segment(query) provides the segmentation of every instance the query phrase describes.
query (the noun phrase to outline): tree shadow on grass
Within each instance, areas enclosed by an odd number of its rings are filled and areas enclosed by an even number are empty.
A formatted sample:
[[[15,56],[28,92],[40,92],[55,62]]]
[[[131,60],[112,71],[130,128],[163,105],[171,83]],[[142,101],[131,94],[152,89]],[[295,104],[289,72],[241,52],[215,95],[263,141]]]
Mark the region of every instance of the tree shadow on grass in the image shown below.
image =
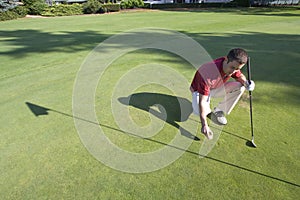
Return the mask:
[[[251,32],[227,33],[223,35],[216,35],[216,33],[206,32],[193,33],[183,30],[179,31],[189,36],[198,42],[210,54],[212,58],[223,56],[233,47],[244,47],[249,53],[252,63],[253,79],[276,83],[281,82],[299,86],[299,70],[295,72],[299,58],[299,50],[300,42],[299,35],[293,34],[275,34],[259,32]],[[105,34],[100,32],[86,30],[79,32],[66,31],[56,32],[45,32],[37,30],[29,30],[0,30],[0,38],[3,38],[4,44],[13,47],[0,51],[0,55],[6,55],[17,59],[21,59],[25,56],[31,53],[42,53],[53,52],[72,53],[85,50],[91,50],[100,43],[112,35]],[[112,40],[113,44],[104,45],[102,49],[96,49],[102,53],[113,48],[124,49],[128,48],[128,42],[120,40]],[[160,33],[142,32],[143,36],[147,38],[151,37],[156,38],[164,37],[166,33]],[[138,31],[132,31],[123,34],[122,38],[133,38],[142,33]],[[197,57],[197,52],[188,52]],[[199,66],[204,62],[199,59]],[[179,61],[173,58],[174,63]],[[219,48],[215,49],[217,43]],[[177,34],[171,31],[170,34]],[[156,52],[161,54],[161,51]],[[292,71],[296,73],[289,73]]]
[[[282,102],[286,102],[286,104],[298,106],[299,104],[300,94],[299,90],[300,86],[300,70],[297,70],[300,53],[299,49],[300,45],[300,40],[299,35],[293,34],[275,34],[259,32],[242,32],[235,34],[229,33],[222,36],[216,35],[216,33],[207,32],[191,33],[183,31],[183,32],[197,41],[210,53],[211,57],[214,58],[224,56],[231,48],[238,47],[246,48],[251,58],[251,64],[252,78],[257,84],[254,93],[254,101],[258,103],[265,103],[264,96],[272,96],[274,105],[279,106]],[[274,84],[274,88],[277,84],[286,87],[286,89],[280,93],[273,90],[264,90],[259,83],[267,83],[265,82]],[[247,74],[245,66],[242,70],[244,74]],[[216,44],[220,44],[219,48],[215,48]]]
[[[46,32],[30,29],[25,30],[0,30],[0,37],[5,38],[5,43],[11,46],[15,46],[15,48],[0,52],[0,55],[7,55],[12,57],[18,59],[22,58],[31,53],[38,53],[57,52],[72,53],[85,50],[92,49],[110,35],[102,34],[98,32],[86,30],[88,31],[85,31],[72,32],[70,31],[50,32]]]
[[[185,30],[179,31],[189,36],[198,42],[210,54],[212,58],[223,56],[233,47],[243,47],[248,51],[251,58],[252,68],[252,76],[254,81],[286,85],[285,96],[280,93],[276,93],[272,90],[265,90],[260,95],[272,96],[275,101],[284,102],[298,106],[300,97],[299,89],[295,90],[289,89],[288,85],[300,87],[300,70],[297,70],[300,55],[299,51],[300,43],[300,39],[298,34],[288,34],[241,31],[237,33],[223,33],[222,35],[211,32],[204,32],[192,33]],[[9,56],[15,59],[21,59],[32,53],[37,53],[60,52],[70,54],[80,51],[92,50],[97,45],[112,35],[90,30],[78,31],[45,32],[31,29],[21,30],[0,30],[0,38],[4,39],[2,43],[11,47],[4,50],[0,51],[0,55]],[[124,49],[128,48],[128,42],[119,40],[110,45],[115,48]],[[155,33],[155,38],[164,37],[163,33],[156,33],[147,32],[143,34],[146,39]],[[124,38],[130,38],[142,33],[138,32],[132,31],[124,34]],[[101,49],[97,49],[101,53],[111,49],[108,45]],[[255,102],[264,101],[259,95],[255,96]],[[178,59],[170,59],[166,62],[178,62]],[[188,70],[195,70],[190,64]],[[199,60],[199,66],[205,61]],[[32,66],[24,66],[31,70]],[[161,62],[161,60],[154,60],[153,62]],[[170,35],[175,33],[170,31]],[[256,88],[260,88],[259,83]],[[196,52],[187,52],[191,54]],[[161,49],[158,53],[162,53]],[[244,67],[244,74],[246,72]],[[154,50],[152,53],[156,53]]]
[[[180,130],[181,134],[187,137],[199,141],[197,140],[201,140],[196,136],[190,133],[178,124],[177,122],[183,122],[187,120],[192,112],[192,106],[190,101],[184,98],[164,94],[152,93],[148,93],[145,92],[141,93],[136,93],[131,95],[127,97],[121,97],[117,100],[123,104],[128,106],[132,106],[150,113],[156,117],[166,122],[176,128]]]
[[[241,47],[246,49],[251,59],[252,68],[251,68],[253,79],[273,83],[285,83],[297,86],[300,86],[299,78],[300,72],[297,68],[297,64],[299,59],[300,53],[299,51],[300,41],[299,35],[291,34],[270,34],[270,33],[242,31],[238,33],[231,33],[220,36],[210,32],[191,33],[183,31],[182,32],[199,42],[210,54],[214,58],[224,56],[232,48],[237,47]],[[216,44],[221,44],[221,47],[216,49]],[[246,66],[242,69],[245,75],[246,73]]]
[[[258,80],[276,83],[288,83],[296,86],[300,86],[299,77],[299,70],[295,72],[299,58],[299,50],[300,42],[299,35],[295,34],[275,34],[259,32],[251,32],[247,31],[236,33],[228,33],[221,35],[210,32],[204,32],[192,33],[184,30],[178,31],[185,34],[196,40],[213,58],[224,56],[232,47],[242,47],[246,49],[251,57],[252,64],[253,78]],[[51,52],[74,53],[80,51],[92,50],[96,46],[112,35],[99,32],[86,30],[74,32],[70,31],[52,32],[46,32],[28,29],[29,30],[0,30],[0,38],[3,38],[4,44],[13,47],[0,51],[0,55],[4,55],[12,57],[16,59],[21,59],[31,53],[44,53]],[[109,51],[111,47],[114,49],[126,49],[130,45],[127,41],[117,40],[112,40],[113,44],[104,45],[102,49],[97,49],[100,53]],[[142,32],[143,36],[147,38],[151,37],[156,38],[164,37],[166,33],[152,32]],[[122,38],[133,38],[142,33],[138,31],[132,31],[123,34]],[[188,52],[197,57],[197,52]],[[175,59],[170,59],[169,62],[179,62]],[[199,61],[199,66],[207,61]],[[219,48],[215,49],[217,43]],[[177,34],[171,31],[170,34]],[[161,51],[156,52],[161,54]],[[296,73],[289,73],[292,71]]]
[[[267,178],[299,188],[300,186],[299,184],[295,183],[276,177],[263,173],[232,163],[212,157],[200,155],[199,153],[188,150],[172,145],[156,140],[149,138],[145,138],[135,134],[131,133],[125,132],[122,130],[106,125],[95,122],[85,119],[63,112],[53,109],[42,106],[29,102],[25,102],[25,103],[32,113],[37,117],[41,115],[47,115],[50,113],[48,112],[53,112],[68,117],[84,121],[85,122],[105,127],[121,133],[137,137],[141,139],[156,143],[164,146],[168,146],[174,148],[178,150],[187,152],[188,153],[196,156],[199,157],[199,156],[214,162],[228,166],[232,167],[236,169],[251,173],[252,174],[261,176]]]

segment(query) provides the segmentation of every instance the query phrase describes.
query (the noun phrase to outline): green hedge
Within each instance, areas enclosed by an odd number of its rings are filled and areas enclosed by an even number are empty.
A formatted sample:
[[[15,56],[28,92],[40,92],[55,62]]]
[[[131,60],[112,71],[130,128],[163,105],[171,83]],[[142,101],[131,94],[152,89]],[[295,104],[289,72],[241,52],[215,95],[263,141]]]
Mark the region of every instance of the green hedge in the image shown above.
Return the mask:
[[[120,4],[117,4],[110,3],[106,4],[103,4],[102,7],[106,12],[116,12],[120,11]]]
[[[122,0],[120,5],[121,7],[121,9],[129,9],[138,8],[142,8],[144,7],[144,3],[143,0]]]
[[[239,6],[244,7],[249,7],[250,5],[250,1],[248,0],[235,0],[231,3],[234,3]]]
[[[0,21],[10,20],[13,19],[17,19],[18,17],[18,15],[14,12],[10,10],[4,12],[0,12]]]
[[[234,1],[226,3],[177,3],[159,4],[154,4],[150,5],[149,3],[145,3],[145,8],[159,9],[176,8],[217,8],[236,7],[248,7],[249,5],[249,0],[234,0]]]
[[[17,13],[19,17],[25,17],[28,13],[28,8],[27,8],[24,6],[18,6],[14,8],[13,11]]]
[[[48,7],[40,14],[43,16],[64,16],[79,15],[83,14],[83,6],[80,4],[73,4],[69,5],[65,4],[58,4],[60,5],[56,5]]]
[[[22,6],[18,6],[14,8],[4,12],[0,12],[0,21],[3,21],[15,19],[19,18],[24,17],[27,15],[28,11],[28,9],[26,7]]]
[[[114,4],[110,3],[106,4],[101,4],[99,1],[95,0],[89,0],[87,3],[83,4],[61,4],[48,7],[42,14],[44,16],[67,16],[74,15],[89,14],[98,13],[111,12],[115,12],[120,11],[120,4]]]
[[[41,15],[42,11],[43,13],[46,8],[47,10],[48,5],[46,4],[44,0],[23,0],[21,1],[25,4],[23,5],[28,8],[28,14],[33,15]]]
[[[88,0],[87,2],[83,4],[83,12],[84,14],[88,14],[103,13],[104,12],[102,7],[102,3],[99,2],[101,1],[95,0]]]

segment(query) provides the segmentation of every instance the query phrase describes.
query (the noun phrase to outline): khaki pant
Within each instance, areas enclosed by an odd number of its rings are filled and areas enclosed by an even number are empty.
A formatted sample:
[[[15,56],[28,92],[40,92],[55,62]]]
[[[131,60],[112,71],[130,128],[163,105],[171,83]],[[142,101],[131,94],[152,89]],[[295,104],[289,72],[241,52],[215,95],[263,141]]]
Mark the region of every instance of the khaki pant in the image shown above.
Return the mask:
[[[220,101],[216,107],[216,108],[221,110],[225,113],[229,115],[232,110],[242,95],[245,90],[245,88],[240,82],[232,81],[230,82],[226,82],[223,87],[212,89],[208,98],[207,104],[207,108],[210,108],[210,99],[213,98],[218,98],[223,97],[222,101]],[[193,92],[192,95],[192,105],[194,114],[199,115],[199,93],[197,92]],[[207,114],[212,111],[210,109],[206,114]]]

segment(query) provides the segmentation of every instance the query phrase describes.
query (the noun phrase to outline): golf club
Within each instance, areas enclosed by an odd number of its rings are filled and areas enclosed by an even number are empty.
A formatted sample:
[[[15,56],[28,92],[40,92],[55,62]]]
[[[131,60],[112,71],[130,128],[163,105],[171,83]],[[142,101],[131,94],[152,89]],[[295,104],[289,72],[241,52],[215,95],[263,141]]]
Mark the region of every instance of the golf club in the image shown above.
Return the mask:
[[[253,123],[252,108],[252,91],[249,91],[250,108],[250,118],[251,130],[252,138],[251,142],[253,146],[253,147],[257,147],[255,143],[254,142],[254,138]],[[250,63],[250,58],[249,56],[247,61],[247,65],[248,81],[250,85],[251,83],[251,78]]]

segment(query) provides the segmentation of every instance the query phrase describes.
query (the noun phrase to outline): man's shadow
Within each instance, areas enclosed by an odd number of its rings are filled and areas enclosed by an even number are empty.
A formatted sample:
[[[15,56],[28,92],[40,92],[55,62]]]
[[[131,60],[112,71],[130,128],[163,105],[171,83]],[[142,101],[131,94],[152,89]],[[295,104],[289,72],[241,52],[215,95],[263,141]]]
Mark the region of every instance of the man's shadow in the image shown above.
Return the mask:
[[[156,117],[164,121],[180,130],[181,134],[182,135],[192,139],[199,141],[200,139],[196,136],[192,134],[188,131],[181,127],[177,122],[183,122],[187,120],[192,112],[192,105],[190,101],[184,98],[164,94],[152,93],[148,93],[144,92],[142,93],[136,93],[131,95],[127,97],[122,97],[118,98],[119,102],[125,105],[134,107],[145,111],[150,113]]]

